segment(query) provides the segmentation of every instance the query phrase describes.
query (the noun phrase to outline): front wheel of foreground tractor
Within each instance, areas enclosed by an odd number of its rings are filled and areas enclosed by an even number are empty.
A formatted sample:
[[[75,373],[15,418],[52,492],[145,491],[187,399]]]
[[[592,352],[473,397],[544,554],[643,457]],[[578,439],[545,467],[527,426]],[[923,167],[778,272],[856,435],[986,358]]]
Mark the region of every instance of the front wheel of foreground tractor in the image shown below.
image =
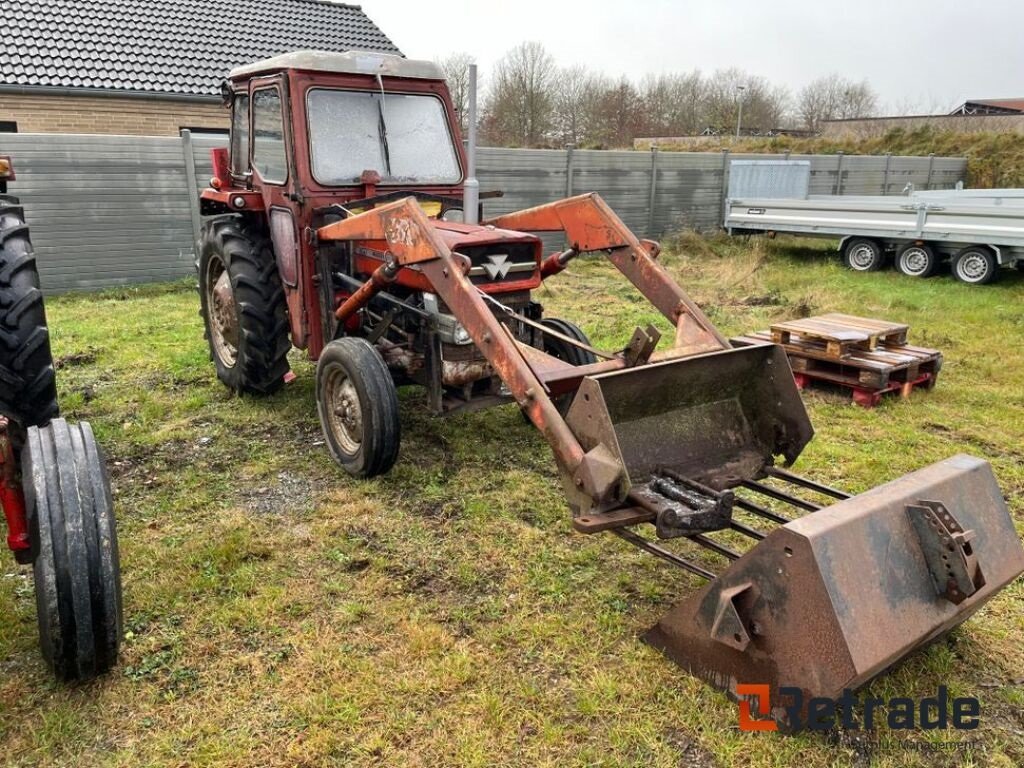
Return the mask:
[[[597,358],[593,352],[575,345],[566,340],[546,333],[543,339],[543,351],[547,354],[558,359],[576,366],[590,365],[597,362]],[[546,318],[540,321],[545,327],[563,336],[581,343],[587,346],[591,346],[589,339],[581,329],[572,322],[556,318]],[[556,400],[556,404],[562,414],[566,414],[573,399],[573,393],[560,396]]]
[[[104,460],[87,422],[71,425],[58,417],[44,427],[30,427],[22,454],[22,479],[34,557],[34,575],[38,623],[42,653],[58,679],[66,681],[85,680],[108,671],[116,663],[122,630],[122,608],[118,550],[114,516]]]
[[[58,414],[54,369],[42,296],[39,286],[39,278],[26,224],[17,198],[0,194],[0,415],[6,415],[25,427],[42,425]]]
[[[878,271],[883,266],[884,256],[880,245],[872,240],[860,238],[854,238],[847,243],[843,251],[844,262],[848,268],[854,271],[867,272]]]
[[[201,310],[211,354],[220,380],[236,392],[268,396],[280,388],[289,369],[287,355],[290,348],[285,299],[271,244],[267,236],[255,223],[235,216],[212,219],[204,226],[198,263]]]
[[[964,249],[955,256],[952,263],[952,272],[957,279],[965,283],[979,285],[991,283],[997,277],[999,267],[995,256],[992,251],[986,248],[973,246]]]
[[[396,389],[391,374],[381,356],[371,344],[362,338],[348,337],[332,341],[324,349],[318,361],[316,379],[317,408],[324,436],[333,459],[347,472],[355,477],[366,478],[385,473],[392,467],[397,459],[400,442],[400,424]]]

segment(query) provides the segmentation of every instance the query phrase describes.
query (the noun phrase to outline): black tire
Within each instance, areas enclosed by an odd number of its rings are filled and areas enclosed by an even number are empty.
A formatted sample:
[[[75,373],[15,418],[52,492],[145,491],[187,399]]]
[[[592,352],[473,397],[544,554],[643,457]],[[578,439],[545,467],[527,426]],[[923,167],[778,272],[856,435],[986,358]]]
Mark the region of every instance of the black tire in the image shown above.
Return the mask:
[[[53,361],[39,278],[27,227],[17,198],[0,194],[0,414],[10,417],[24,427],[43,425],[58,414],[57,396]]]
[[[105,464],[88,422],[71,425],[59,417],[46,426],[29,428],[22,456],[22,476],[34,558],[34,578],[41,651],[57,678],[64,681],[84,680],[106,672],[116,663],[122,634],[122,601],[116,527]]]
[[[880,245],[873,240],[862,238],[853,238],[846,243],[843,252],[844,263],[850,270],[862,272],[871,272],[880,270],[884,263],[884,254]]]
[[[377,350],[363,338],[346,337],[329,342],[321,354],[317,365],[316,386],[317,408],[325,440],[334,461],[353,477],[366,478],[386,473],[396,462],[399,451],[401,431],[396,388],[390,372]]]
[[[962,282],[974,285],[982,285],[990,283],[995,280],[999,272],[999,266],[994,253],[988,248],[977,246],[970,246],[960,251],[953,259],[951,269],[954,276]]]
[[[543,338],[543,351],[548,354],[558,359],[576,366],[588,365],[597,362],[597,357],[591,352],[550,335],[545,334]],[[572,322],[556,318],[544,318],[540,323],[556,332],[590,346],[590,341],[583,331]],[[555,404],[564,415],[568,411],[573,399],[573,393],[568,393],[555,398]]]
[[[204,320],[206,337],[219,379],[235,392],[257,395],[269,395],[279,390],[289,369],[287,358],[290,347],[286,303],[271,244],[264,230],[254,221],[235,216],[212,219],[204,225],[198,264],[201,314]],[[219,306],[214,296],[214,288],[225,271],[230,292],[229,301]]]
[[[911,243],[903,247],[899,252],[896,259],[896,267],[902,274],[912,277],[925,278],[933,276],[938,268],[939,260],[933,249],[926,244],[919,245]]]

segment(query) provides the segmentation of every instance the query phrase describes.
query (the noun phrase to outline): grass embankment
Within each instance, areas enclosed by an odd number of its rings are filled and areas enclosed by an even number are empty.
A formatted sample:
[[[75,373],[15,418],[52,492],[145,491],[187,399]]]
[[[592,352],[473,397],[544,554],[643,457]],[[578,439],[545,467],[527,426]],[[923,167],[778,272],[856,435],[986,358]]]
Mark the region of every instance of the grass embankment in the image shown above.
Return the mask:
[[[0,759],[11,765],[441,766],[456,765],[986,765],[1024,764],[1023,587],[1017,582],[945,641],[916,654],[869,689],[874,696],[926,696],[940,686],[982,699],[982,726],[975,732],[861,733],[858,738],[739,733],[735,705],[640,643],[636,636],[700,583],[609,536],[573,535],[548,448],[512,406],[440,421],[425,415],[421,391],[402,390],[403,447],[394,472],[368,483],[351,481],[332,465],[322,445],[313,399],[312,365],[295,356],[298,380],[270,399],[235,399],[218,383],[206,352],[193,289],[179,285],[54,298],[48,306],[65,415],[91,421],[108,455],[120,525],[127,635],[121,664],[103,680],[72,689],[53,683],[37,654],[31,572],[0,558]],[[936,390],[865,411],[835,393],[806,396],[817,433],[796,469],[857,492],[962,450],[989,457],[1024,533],[1024,275],[1015,273],[990,288],[970,288],[945,277],[917,282],[893,273],[849,274],[822,250],[783,242],[683,239],[666,252],[665,262],[728,334],[763,327],[772,319],[835,310],[909,321],[914,343],[942,348],[947,361]],[[580,262],[538,294],[550,313],[578,318],[598,345],[621,346],[635,326],[657,319],[602,262]],[[919,748],[947,740],[970,740],[973,750],[931,753]]]
[[[896,155],[925,156],[931,153],[948,157],[965,157],[968,162],[968,186],[976,188],[1008,188],[1024,186],[1024,135],[1013,133],[968,133],[940,130],[929,125],[911,130],[896,128],[879,137],[865,138],[797,138],[785,136],[769,138],[751,138],[738,141],[710,139],[697,145],[690,144],[663,148],[684,151],[710,151],[725,149],[740,153],[782,153],[787,151],[803,154],[834,154],[840,151],[850,154],[875,155],[890,153]]]

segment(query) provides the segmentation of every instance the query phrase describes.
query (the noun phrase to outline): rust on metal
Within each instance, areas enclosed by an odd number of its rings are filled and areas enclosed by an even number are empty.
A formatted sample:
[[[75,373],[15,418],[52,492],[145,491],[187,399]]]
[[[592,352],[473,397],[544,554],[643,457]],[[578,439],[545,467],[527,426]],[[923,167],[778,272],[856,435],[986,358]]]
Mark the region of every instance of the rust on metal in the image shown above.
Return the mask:
[[[800,687],[805,696],[839,697],[845,688],[857,689],[915,649],[949,632],[1024,570],[1024,552],[990,466],[981,460],[961,454],[778,527],[699,592],[679,602],[644,638],[684,667],[735,697],[737,683],[769,683],[774,700],[780,686]],[[969,544],[985,579],[971,581],[975,591],[956,604],[940,591],[907,507],[918,507],[922,498],[941,504],[948,514],[947,527],[976,532]],[[735,599],[753,585],[749,598]],[[729,635],[727,628],[743,627]],[[774,714],[784,720],[783,709]]]

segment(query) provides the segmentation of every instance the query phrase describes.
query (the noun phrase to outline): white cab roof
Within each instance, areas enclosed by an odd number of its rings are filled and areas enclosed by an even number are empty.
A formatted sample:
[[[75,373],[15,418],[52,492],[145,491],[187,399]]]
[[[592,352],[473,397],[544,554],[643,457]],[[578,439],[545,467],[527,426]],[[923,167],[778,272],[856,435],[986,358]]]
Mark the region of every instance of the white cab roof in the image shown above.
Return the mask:
[[[280,55],[235,68],[229,74],[230,79],[246,78],[257,74],[288,69],[350,74],[363,74],[407,78],[443,80],[444,76],[439,66],[429,61],[407,59],[397,55],[362,51],[334,52],[303,50]]]

